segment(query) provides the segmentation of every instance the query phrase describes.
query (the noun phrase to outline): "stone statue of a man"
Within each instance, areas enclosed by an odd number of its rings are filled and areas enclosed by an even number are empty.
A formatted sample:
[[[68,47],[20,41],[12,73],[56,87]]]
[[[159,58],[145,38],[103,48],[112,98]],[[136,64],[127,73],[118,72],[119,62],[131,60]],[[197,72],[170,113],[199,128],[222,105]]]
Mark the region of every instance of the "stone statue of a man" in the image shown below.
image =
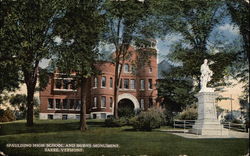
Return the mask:
[[[210,92],[214,90],[211,88],[207,88],[207,83],[212,80],[211,79],[211,78],[213,74],[213,71],[209,69],[209,66],[207,66],[213,63],[208,64],[208,60],[206,59],[205,59],[203,64],[201,66],[200,70],[201,74],[200,81],[201,88],[200,92]]]

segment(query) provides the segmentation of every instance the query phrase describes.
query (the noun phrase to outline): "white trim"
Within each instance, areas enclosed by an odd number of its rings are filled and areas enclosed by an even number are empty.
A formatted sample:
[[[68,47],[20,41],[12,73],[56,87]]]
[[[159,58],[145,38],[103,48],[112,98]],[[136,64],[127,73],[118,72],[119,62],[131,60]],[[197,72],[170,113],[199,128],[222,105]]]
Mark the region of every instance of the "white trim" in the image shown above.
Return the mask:
[[[66,119],[77,119],[77,115],[81,115],[80,114],[68,113],[39,113],[39,119],[44,120],[48,119],[48,115],[53,115],[53,119],[58,119],[62,120],[62,115],[68,115],[68,118]],[[89,118],[90,116],[90,114],[86,114],[86,117]]]
[[[59,91],[70,92],[74,91],[72,92],[75,92],[78,90],[68,89],[60,89],[54,88],[53,91]]]
[[[91,112],[90,114],[90,118],[93,119],[93,115],[95,114],[96,115],[96,119],[102,119],[101,116],[101,114],[105,114],[105,119],[106,119],[108,115],[113,115],[113,113],[111,112]]]

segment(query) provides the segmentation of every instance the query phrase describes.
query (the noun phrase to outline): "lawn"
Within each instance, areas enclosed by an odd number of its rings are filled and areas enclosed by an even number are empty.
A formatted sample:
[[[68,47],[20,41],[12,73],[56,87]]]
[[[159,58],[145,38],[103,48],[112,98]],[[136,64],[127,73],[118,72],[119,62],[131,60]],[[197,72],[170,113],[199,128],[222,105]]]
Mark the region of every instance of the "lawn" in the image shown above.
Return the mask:
[[[25,127],[25,121],[19,121],[8,123],[0,123],[0,151],[2,151],[9,156],[14,155],[22,156],[35,155],[42,155],[40,156],[49,155],[74,155],[97,156],[132,156],[136,155],[145,156],[176,156],[180,155],[197,156],[241,156],[247,153],[249,141],[248,139],[188,139],[173,135],[169,133],[156,130],[149,132],[145,132],[133,131],[129,126],[118,128],[108,128],[104,127],[103,121],[88,120],[89,131],[83,132],[77,131],[78,123],[76,120],[35,120],[35,127],[29,128]],[[51,143],[58,144],[119,144],[119,148],[80,148],[85,151],[79,152],[45,152],[45,148],[32,148],[28,147],[24,148],[10,147],[6,147],[6,144],[53,144]]]

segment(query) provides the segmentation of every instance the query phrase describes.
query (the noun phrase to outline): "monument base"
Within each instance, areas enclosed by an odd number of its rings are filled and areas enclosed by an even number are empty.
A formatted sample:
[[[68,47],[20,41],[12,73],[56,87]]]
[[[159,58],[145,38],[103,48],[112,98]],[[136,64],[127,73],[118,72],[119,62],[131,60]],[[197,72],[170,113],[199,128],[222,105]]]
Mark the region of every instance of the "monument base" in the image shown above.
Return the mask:
[[[190,132],[195,134],[202,135],[228,135],[228,130],[224,128],[223,129],[223,124],[222,126],[217,118],[217,115],[216,110],[215,101],[218,96],[219,95],[211,90],[210,91],[204,92],[199,92],[199,93],[195,95],[198,99],[198,120],[196,120],[195,124]]]
[[[228,129],[226,129],[220,124],[218,120],[210,121],[201,120],[197,120],[193,126],[193,128],[188,132],[193,133],[199,135],[228,135]]]

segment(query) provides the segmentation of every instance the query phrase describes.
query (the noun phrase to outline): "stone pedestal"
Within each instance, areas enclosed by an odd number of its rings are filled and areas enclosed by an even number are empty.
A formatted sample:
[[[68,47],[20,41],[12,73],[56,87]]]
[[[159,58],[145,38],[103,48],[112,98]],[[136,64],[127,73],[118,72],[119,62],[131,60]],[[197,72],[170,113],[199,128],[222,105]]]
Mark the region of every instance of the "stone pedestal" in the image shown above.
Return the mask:
[[[199,92],[199,93],[195,95],[198,99],[198,120],[196,120],[195,124],[191,130],[191,133],[194,133],[200,135],[228,135],[228,130],[223,128],[223,125],[221,125],[219,120],[217,119],[217,115],[215,103],[215,100],[218,96],[218,94],[214,92]]]

